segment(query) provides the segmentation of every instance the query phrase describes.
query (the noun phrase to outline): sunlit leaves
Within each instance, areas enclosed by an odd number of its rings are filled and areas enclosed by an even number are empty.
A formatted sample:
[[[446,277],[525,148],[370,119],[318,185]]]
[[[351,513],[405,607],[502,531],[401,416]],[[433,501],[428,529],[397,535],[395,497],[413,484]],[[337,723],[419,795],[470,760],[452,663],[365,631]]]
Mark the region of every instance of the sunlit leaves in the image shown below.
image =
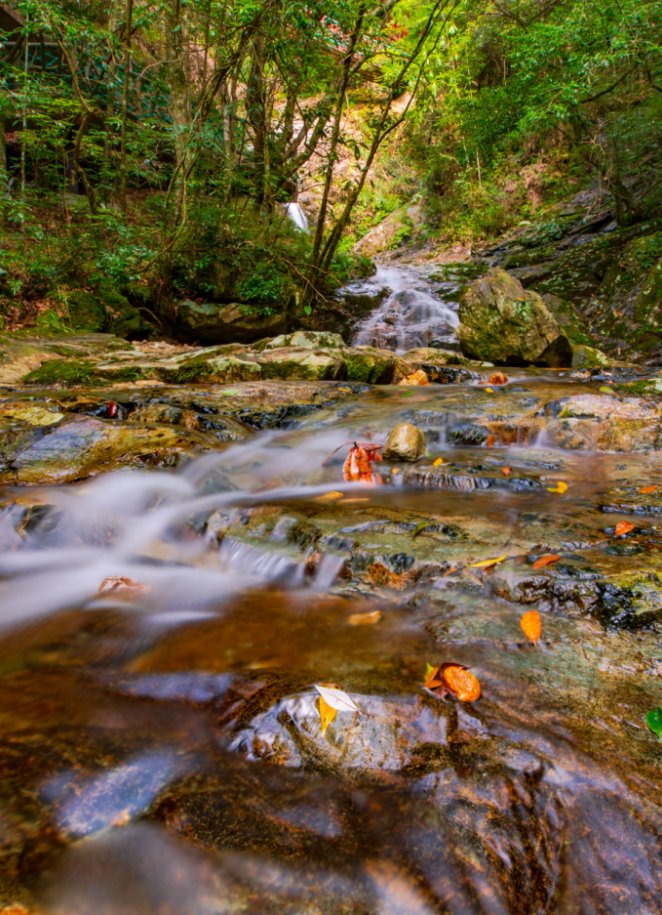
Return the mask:
[[[658,707],[648,712],[646,716],[646,723],[651,732],[657,736],[660,741],[662,741],[662,707]]]

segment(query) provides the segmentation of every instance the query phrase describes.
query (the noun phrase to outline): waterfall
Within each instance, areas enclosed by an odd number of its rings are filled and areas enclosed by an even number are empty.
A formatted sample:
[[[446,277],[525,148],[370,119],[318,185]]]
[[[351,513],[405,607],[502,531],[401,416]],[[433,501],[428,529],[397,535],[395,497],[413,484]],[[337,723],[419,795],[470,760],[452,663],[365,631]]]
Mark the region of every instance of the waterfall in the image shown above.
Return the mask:
[[[301,206],[295,202],[290,202],[285,205],[287,216],[298,230],[308,234],[309,232],[309,224],[307,216]]]

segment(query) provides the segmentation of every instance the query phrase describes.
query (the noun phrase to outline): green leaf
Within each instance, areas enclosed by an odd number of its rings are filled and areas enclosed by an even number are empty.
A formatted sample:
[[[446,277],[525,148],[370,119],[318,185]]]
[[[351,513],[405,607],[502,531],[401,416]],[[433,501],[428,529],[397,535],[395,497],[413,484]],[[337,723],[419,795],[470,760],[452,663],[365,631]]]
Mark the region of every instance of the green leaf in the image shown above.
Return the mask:
[[[658,707],[648,712],[645,720],[650,730],[662,741],[662,707]]]

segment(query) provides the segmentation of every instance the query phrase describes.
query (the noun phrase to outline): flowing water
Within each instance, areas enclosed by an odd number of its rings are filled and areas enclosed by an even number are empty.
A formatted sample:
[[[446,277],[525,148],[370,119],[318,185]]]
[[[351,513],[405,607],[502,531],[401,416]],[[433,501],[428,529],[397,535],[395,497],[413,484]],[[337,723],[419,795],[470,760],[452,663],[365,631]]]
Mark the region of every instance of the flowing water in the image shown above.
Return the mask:
[[[453,276],[435,279],[432,268],[428,271],[418,267],[386,264],[378,266],[374,275],[364,280],[351,284],[346,291],[353,296],[382,296],[382,301],[378,308],[360,323],[354,337],[354,345],[368,345],[400,351],[421,347],[445,347],[457,345],[456,329],[459,322],[457,311],[458,280]]]
[[[344,390],[339,401],[170,470],[122,470],[67,486],[0,490],[0,712],[4,736],[0,750],[0,902],[8,911],[68,915],[260,913],[656,913],[659,909],[659,745],[643,724],[646,711],[660,702],[660,654],[653,630],[604,628],[598,617],[617,601],[624,575],[651,575],[659,562],[659,495],[641,495],[642,484],[662,485],[659,452],[603,453],[559,441],[553,405],[574,394],[598,394],[604,379],[520,371],[504,388],[489,392],[478,383]],[[342,482],[342,451],[324,463],[334,447],[356,439],[378,441],[402,418],[425,428],[430,455],[417,465],[380,464],[382,486]],[[469,664],[482,683],[482,698],[474,704],[439,698],[421,688],[427,662]],[[341,712],[322,734],[314,684],[332,684],[350,694],[361,713]],[[543,639],[532,646],[519,629],[519,614],[534,607],[542,611]],[[111,394],[119,403],[180,396],[172,389],[128,389]],[[137,583],[122,592],[97,594],[102,581],[121,575]],[[559,562],[534,574],[531,562],[548,551],[560,554]],[[614,524],[625,518],[637,525],[629,538],[614,538]],[[79,396],[88,410],[112,396],[102,390]],[[487,572],[471,563],[504,555],[507,559]],[[480,438],[488,421],[496,440]]]

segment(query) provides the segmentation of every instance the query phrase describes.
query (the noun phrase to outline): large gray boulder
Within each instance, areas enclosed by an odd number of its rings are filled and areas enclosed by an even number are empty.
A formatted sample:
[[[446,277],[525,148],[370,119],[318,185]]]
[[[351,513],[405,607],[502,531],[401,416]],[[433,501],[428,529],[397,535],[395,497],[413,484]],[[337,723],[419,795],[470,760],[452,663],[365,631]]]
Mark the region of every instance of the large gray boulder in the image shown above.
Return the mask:
[[[273,314],[265,314],[257,307],[237,303],[223,304],[182,300],[177,305],[176,328],[183,338],[209,345],[237,342],[246,343],[281,334],[285,331],[286,319],[284,312],[280,310]]]
[[[474,358],[489,361],[498,365],[529,365],[559,367],[571,366],[572,360],[572,349],[566,336],[540,295],[523,287],[519,281],[500,268],[495,268],[469,285],[462,298],[459,311],[460,323],[458,334],[464,353]]]

